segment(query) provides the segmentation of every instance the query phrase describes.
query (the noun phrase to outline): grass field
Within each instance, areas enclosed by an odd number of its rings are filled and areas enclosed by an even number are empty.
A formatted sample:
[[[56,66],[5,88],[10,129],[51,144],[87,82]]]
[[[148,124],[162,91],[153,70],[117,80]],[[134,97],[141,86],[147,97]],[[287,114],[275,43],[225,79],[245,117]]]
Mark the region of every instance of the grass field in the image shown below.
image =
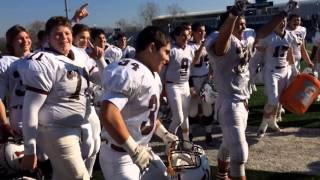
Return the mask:
[[[320,103],[318,102],[314,102],[310,107],[307,112],[303,115],[302,116],[293,114],[288,111],[282,116],[283,121],[278,124],[282,127],[295,127],[316,128],[320,128]],[[263,86],[257,86],[258,91],[253,93],[253,94],[250,99],[249,103],[249,107],[250,111],[248,121],[248,125],[254,126],[258,126],[260,123],[262,119],[263,107],[266,100],[266,97],[262,94],[264,93]]]

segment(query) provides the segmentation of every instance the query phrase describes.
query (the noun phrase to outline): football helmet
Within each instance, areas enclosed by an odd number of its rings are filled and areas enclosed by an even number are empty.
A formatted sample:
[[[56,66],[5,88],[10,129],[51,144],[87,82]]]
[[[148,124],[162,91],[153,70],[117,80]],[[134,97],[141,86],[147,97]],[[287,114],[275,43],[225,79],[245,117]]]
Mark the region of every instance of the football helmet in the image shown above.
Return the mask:
[[[217,95],[213,81],[214,80],[209,80],[205,82],[202,87],[200,91],[200,96],[203,101],[209,104],[213,104],[215,102]]]
[[[168,163],[167,171],[169,176],[171,180],[176,180],[180,179],[187,180],[207,180],[211,179],[211,174],[208,159],[202,147],[198,145],[194,145],[194,144],[188,141],[179,140],[172,143],[169,149],[167,157]]]
[[[10,174],[20,172],[20,162],[22,158],[24,155],[24,146],[21,142],[9,140],[8,142],[4,144],[0,144],[0,165],[3,170],[6,171],[6,174]]]

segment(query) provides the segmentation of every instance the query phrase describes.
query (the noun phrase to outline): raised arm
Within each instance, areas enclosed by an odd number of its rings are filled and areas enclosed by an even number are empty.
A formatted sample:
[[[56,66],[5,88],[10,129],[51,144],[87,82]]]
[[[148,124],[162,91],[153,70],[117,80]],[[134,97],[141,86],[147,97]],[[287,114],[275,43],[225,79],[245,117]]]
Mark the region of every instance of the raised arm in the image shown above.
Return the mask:
[[[287,17],[288,13],[292,11],[297,8],[298,8],[298,5],[297,0],[289,0],[289,1],[286,6],[284,10],[283,10],[278,14],[273,17],[271,21],[264,25],[257,31],[256,40],[257,40],[261,39],[265,37],[273,31],[276,26],[280,23],[281,23],[282,20]]]

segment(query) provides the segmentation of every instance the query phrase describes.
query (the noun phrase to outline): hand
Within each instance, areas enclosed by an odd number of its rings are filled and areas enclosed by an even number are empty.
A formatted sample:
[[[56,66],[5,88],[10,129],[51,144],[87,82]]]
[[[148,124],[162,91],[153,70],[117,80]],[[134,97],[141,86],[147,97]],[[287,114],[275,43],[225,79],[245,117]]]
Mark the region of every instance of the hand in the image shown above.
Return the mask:
[[[233,7],[232,7],[230,12],[235,16],[239,16],[243,15],[248,3],[248,1],[246,0],[235,0],[235,3]]]
[[[95,46],[90,42],[92,41],[88,41],[88,47],[92,50],[90,54],[90,57],[96,60],[103,58],[104,58],[104,50],[101,48],[97,46]]]
[[[24,170],[34,170],[36,168],[37,164],[37,156],[34,154],[30,155],[24,155],[21,162],[21,169]]]
[[[190,87],[190,91],[191,97],[197,97],[198,95],[194,87]]]
[[[173,142],[179,140],[179,138],[175,135],[169,132],[167,132],[163,138],[162,136],[162,139],[165,144],[165,145],[169,145]]]
[[[298,4],[297,0],[289,0],[284,10],[286,13],[289,13],[298,8],[299,8],[298,5]]]
[[[309,67],[312,69],[316,68],[315,67],[314,63],[310,61],[308,64],[308,68]]]
[[[13,129],[11,127],[9,124],[4,124],[0,126],[1,128],[2,136],[0,140],[0,143],[5,143],[7,142],[9,137],[15,137],[19,136],[19,133],[17,132]]]
[[[139,168],[142,173],[149,165],[151,160],[152,160],[151,149],[148,147],[142,146],[140,145],[139,144],[135,150],[135,153],[132,155],[131,156],[133,163],[135,163]]]
[[[74,15],[72,19],[75,20],[76,23],[78,23],[83,19],[88,16],[89,13],[88,12],[86,8],[88,5],[88,3],[84,3],[86,4],[83,4],[80,8],[76,10]]]

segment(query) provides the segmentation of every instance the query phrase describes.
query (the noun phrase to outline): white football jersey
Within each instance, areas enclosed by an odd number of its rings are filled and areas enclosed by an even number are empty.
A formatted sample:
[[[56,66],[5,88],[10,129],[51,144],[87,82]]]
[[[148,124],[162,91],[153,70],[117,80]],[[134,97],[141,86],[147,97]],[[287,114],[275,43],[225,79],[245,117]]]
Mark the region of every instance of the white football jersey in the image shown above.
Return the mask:
[[[206,47],[208,49],[210,61],[214,61],[215,68],[214,73],[215,81],[217,86],[217,90],[220,96],[237,100],[244,100],[249,98],[249,92],[248,88],[249,74],[248,65],[249,67],[249,61],[251,57],[251,51],[247,44],[248,40],[244,39],[240,40],[232,35],[229,39],[228,45],[228,49],[227,53],[223,56],[217,56],[210,50],[216,41],[219,32],[215,32],[209,35],[207,40]]]
[[[86,112],[86,102],[85,91],[88,86],[88,73],[86,63],[89,58],[85,51],[76,47],[72,47],[68,57],[49,50],[45,51],[40,51],[30,55],[26,58],[27,60],[20,64],[18,70],[22,78],[24,84],[27,90],[47,95],[46,100],[40,110],[39,115],[39,124],[48,125],[61,125],[71,127],[78,127],[87,122],[84,117]]]
[[[266,68],[272,69],[276,67],[283,67],[288,65],[287,58],[288,49],[292,47],[294,44],[298,43],[296,38],[293,34],[292,32],[286,31],[284,37],[281,37],[274,32],[273,32],[262,40],[260,40],[257,46],[259,46],[265,49],[265,55],[264,59]]]
[[[132,59],[123,59],[122,61],[113,63],[108,66],[104,72],[103,81],[105,91],[102,99],[112,102],[120,111],[130,134],[137,143],[145,145],[150,141],[155,129],[158,111],[160,104],[159,100],[162,89],[162,86],[160,78],[158,74],[152,71],[139,61]],[[106,138],[113,143],[117,144],[110,136],[107,132],[106,134]]]
[[[4,100],[5,96],[9,97],[9,108],[19,105],[20,107],[23,103],[23,98],[25,94],[25,88],[22,82],[21,77],[17,70],[17,66],[20,61],[18,57],[12,56],[3,56],[0,60],[0,85],[1,83],[0,90],[0,99]]]
[[[122,58],[134,58],[135,56],[136,51],[134,47],[128,45],[127,47],[122,50]]]
[[[306,28],[301,26],[299,26],[294,30],[290,30],[288,29],[289,32],[292,32],[293,35],[294,33],[297,43],[295,43],[292,47],[293,53],[296,61],[299,61],[301,58],[301,46],[304,42],[306,35],[307,31],[306,33]]]
[[[191,75],[189,76],[193,77],[191,76],[199,77],[208,75],[209,71],[209,61],[207,52],[205,48],[203,48],[200,56],[200,60],[199,63],[191,65]],[[193,52],[193,55],[195,55],[195,53],[199,48],[201,46],[195,43],[189,43],[190,46]]]
[[[170,59],[168,64],[166,68],[165,80],[168,82],[176,83],[181,84],[187,82],[188,82],[190,75],[191,65],[194,55],[193,56],[193,51],[189,45],[188,45],[183,49],[174,44],[170,51]]]
[[[114,61],[120,61],[122,56],[122,50],[119,48],[113,45],[109,44],[108,43],[108,47],[105,50],[105,59],[107,63],[108,64],[112,63]]]

